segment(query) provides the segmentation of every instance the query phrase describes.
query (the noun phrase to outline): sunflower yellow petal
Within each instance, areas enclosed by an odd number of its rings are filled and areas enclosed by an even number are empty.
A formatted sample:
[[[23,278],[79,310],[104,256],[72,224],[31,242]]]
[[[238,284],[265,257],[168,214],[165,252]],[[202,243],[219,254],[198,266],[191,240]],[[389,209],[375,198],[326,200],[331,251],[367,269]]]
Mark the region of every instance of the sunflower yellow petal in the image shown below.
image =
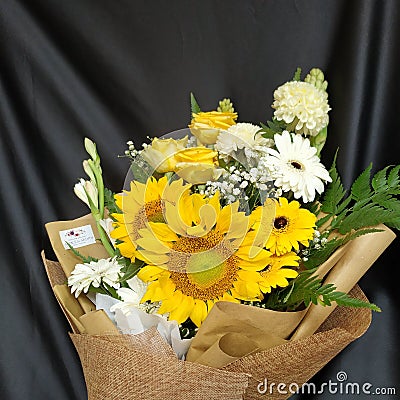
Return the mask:
[[[233,205],[229,204],[222,209],[219,214],[216,226],[216,230],[222,234],[225,234],[229,229],[232,223]]]
[[[196,299],[194,301],[194,306],[192,311],[190,315],[190,318],[194,324],[198,327],[200,327],[200,326],[207,316],[208,312],[206,303],[202,300]]]
[[[249,282],[258,282],[262,280],[263,280],[263,278],[257,271],[253,271],[239,270],[237,274],[242,281]]]
[[[142,250],[137,250],[138,256],[138,258],[142,259],[144,261],[148,264],[159,265],[159,266],[165,264],[169,261],[169,256],[168,256],[164,254],[158,254],[150,251]]]
[[[169,203],[165,203],[165,218],[168,225],[172,231],[179,235],[184,236],[186,235],[186,231],[188,227],[184,221],[182,219],[179,212],[177,212],[177,207],[173,204]]]
[[[153,177],[152,177],[147,180],[146,184],[145,193],[145,203],[147,203],[158,200],[160,198],[159,194],[158,185],[158,181]]]
[[[246,216],[243,212],[233,213],[232,216],[231,225],[230,225],[226,235],[227,240],[234,239],[238,239],[243,240],[249,228],[249,218],[250,217]]]
[[[146,251],[154,252],[158,254],[167,254],[171,251],[170,247],[166,246],[163,242],[154,237],[153,238],[149,238],[145,237],[147,238],[140,238],[135,241],[137,244],[142,249]]]
[[[153,281],[147,288],[147,290],[143,297],[142,296],[141,302],[143,303],[147,301],[155,302],[163,300],[165,296],[160,286],[160,285],[159,281]]]
[[[258,284],[254,282],[248,282],[236,281],[232,290],[231,291],[234,296],[235,297],[242,300],[247,301],[255,301],[259,300],[262,296],[262,294],[260,288]]]
[[[189,317],[193,310],[194,306],[194,299],[190,297],[183,295],[182,300],[179,306],[170,312],[169,319],[170,320],[176,320],[179,324],[185,322]]]
[[[213,207],[208,204],[204,204],[199,211],[200,218],[200,222],[195,226],[187,228],[187,233],[192,236],[202,236],[208,233],[215,224],[216,220],[216,213]]]
[[[118,248],[120,252],[124,257],[131,258],[131,259],[136,257],[136,245],[127,237],[123,242],[118,244],[117,247]]]
[[[164,269],[154,265],[148,265],[140,269],[140,270],[137,275],[139,279],[140,279],[145,282],[152,281],[156,279],[161,275],[165,274],[167,271]]]
[[[159,314],[162,314],[169,313],[176,309],[180,307],[182,300],[183,296],[182,292],[178,291],[175,291],[173,295],[170,297],[162,301],[160,309],[158,311]]]
[[[175,233],[168,225],[164,223],[159,223],[151,222],[147,225],[149,225],[149,229],[152,233],[155,236],[163,240],[164,241],[172,242],[173,241],[177,241],[178,237]]]

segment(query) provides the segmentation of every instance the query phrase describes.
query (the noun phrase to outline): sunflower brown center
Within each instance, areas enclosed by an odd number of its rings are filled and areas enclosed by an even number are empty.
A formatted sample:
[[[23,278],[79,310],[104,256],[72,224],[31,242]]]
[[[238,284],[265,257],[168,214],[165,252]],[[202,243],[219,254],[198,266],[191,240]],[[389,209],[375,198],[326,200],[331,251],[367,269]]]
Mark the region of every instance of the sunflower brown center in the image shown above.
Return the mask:
[[[147,218],[150,222],[164,222],[163,209],[161,200],[159,199],[160,200],[155,200],[148,202],[145,203],[144,208],[145,213]]]
[[[283,216],[275,218],[274,223],[274,225],[275,229],[280,230],[284,229],[286,228],[288,224],[288,220],[284,217]]]
[[[202,237],[181,237],[173,246],[169,264],[170,278],[176,286],[176,290],[180,290],[184,294],[193,298],[205,301],[222,297],[224,293],[231,289],[234,282],[237,278],[238,264],[238,258],[231,253],[233,252],[228,243],[223,240],[223,236],[215,232],[211,232]]]
[[[125,222],[126,223],[129,235],[132,241],[136,240],[140,237],[139,230],[145,228],[147,222],[165,222],[163,214],[163,206],[160,198],[159,200],[155,200],[145,203],[139,210],[135,216],[133,220]]]

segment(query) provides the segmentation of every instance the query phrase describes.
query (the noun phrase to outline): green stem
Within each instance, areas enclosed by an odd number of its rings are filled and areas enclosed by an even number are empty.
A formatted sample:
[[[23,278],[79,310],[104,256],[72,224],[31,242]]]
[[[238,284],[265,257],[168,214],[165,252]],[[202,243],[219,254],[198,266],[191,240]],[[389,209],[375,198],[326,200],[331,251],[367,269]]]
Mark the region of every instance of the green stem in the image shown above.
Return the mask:
[[[109,241],[109,239],[106,233],[103,228],[100,224],[99,220],[96,220],[96,224],[100,237],[100,239],[107,252],[108,252],[111,257],[114,257],[115,255],[115,251],[111,245]]]
[[[102,175],[98,167],[94,164],[93,160],[88,160],[88,162],[91,168],[95,175],[97,184],[99,203],[99,208],[100,218],[103,219],[104,217],[104,185]]]

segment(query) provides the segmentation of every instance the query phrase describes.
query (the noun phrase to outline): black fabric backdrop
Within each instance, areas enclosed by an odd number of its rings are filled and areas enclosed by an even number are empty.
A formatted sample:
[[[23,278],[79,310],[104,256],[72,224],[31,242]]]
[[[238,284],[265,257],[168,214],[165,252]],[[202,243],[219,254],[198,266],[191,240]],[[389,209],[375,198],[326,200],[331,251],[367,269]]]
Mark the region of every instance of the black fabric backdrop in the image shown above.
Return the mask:
[[[73,184],[82,176],[81,162],[84,158],[83,137],[88,135],[96,142],[101,153],[106,185],[116,191],[122,186],[127,168],[126,160],[117,158],[124,150],[126,140],[133,139],[138,145],[149,135],[160,135],[186,126],[190,118],[188,93],[193,90],[204,109],[214,109],[217,100],[225,96],[233,98],[241,121],[264,121],[271,117],[272,90],[292,76],[298,65],[306,71],[315,66],[322,67],[329,81],[330,112],[329,140],[322,160],[329,165],[336,148],[341,147],[338,164],[347,185],[372,160],[376,169],[399,162],[400,92],[400,1],[344,1],[336,0],[202,1],[0,0],[0,179],[1,227],[0,290],[1,296],[0,399],[85,399],[86,393],[78,357],[67,335],[68,326],[51,292],[39,256],[41,248],[52,255],[43,224],[49,221],[74,218],[86,213],[85,207],[72,193]],[[344,370],[352,382],[370,382],[375,387],[400,387],[398,300],[398,267],[399,244],[397,240],[362,280],[361,285],[370,298],[382,307],[384,313],[374,314],[372,325],[366,335],[351,345],[313,379],[316,384],[336,379],[337,372]],[[344,398],[326,394],[312,397],[304,395],[298,398]]]

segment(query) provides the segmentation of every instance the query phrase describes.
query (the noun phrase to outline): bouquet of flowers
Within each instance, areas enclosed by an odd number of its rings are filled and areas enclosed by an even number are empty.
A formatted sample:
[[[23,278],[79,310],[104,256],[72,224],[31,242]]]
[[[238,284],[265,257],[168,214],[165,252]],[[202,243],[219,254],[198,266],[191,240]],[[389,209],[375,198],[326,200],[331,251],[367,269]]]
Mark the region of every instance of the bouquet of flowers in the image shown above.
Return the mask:
[[[369,302],[355,284],[395,237],[390,228],[400,228],[400,166],[388,166],[371,177],[371,164],[354,182],[349,193],[344,189],[334,160],[329,170],[321,163],[320,156],[327,137],[329,107],[326,81],[320,69],[312,69],[302,81],[299,68],[292,79],[274,91],[273,119],[264,124],[241,123],[230,99],[221,100],[216,110],[204,112],[191,93],[192,120],[188,128],[157,138],[137,149],[131,140],[124,155],[131,163],[122,193],[113,193],[104,186],[100,158],[95,143],[85,138],[85,148],[90,157],[82,163],[88,177],[75,185],[75,194],[89,206],[91,213],[76,220],[48,223],[47,230],[60,264],[44,260],[53,290],[75,334],[71,336],[81,357],[90,398],[129,398],[145,384],[146,390],[138,398],[201,398],[206,394],[211,398],[260,398],[259,384],[265,378],[301,385],[349,343],[364,332],[369,326],[371,310],[380,311],[379,307]],[[127,384],[123,388],[115,389],[115,374]],[[105,371],[113,377],[107,386],[104,382]],[[277,398],[288,397],[280,393],[269,393]],[[155,369],[154,377],[149,378],[149,370]]]

